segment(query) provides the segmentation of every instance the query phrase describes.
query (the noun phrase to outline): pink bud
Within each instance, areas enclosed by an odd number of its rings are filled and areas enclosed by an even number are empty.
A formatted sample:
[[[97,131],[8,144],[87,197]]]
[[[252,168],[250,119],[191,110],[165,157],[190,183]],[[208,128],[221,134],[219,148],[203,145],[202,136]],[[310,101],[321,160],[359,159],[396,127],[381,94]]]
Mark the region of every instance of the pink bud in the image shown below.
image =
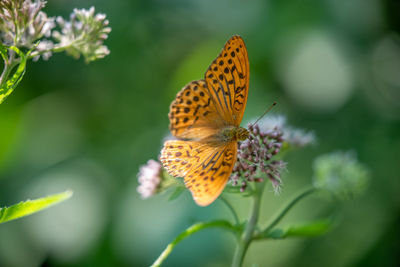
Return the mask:
[[[280,150],[278,149],[276,149],[272,151],[272,155],[274,155],[278,154]]]

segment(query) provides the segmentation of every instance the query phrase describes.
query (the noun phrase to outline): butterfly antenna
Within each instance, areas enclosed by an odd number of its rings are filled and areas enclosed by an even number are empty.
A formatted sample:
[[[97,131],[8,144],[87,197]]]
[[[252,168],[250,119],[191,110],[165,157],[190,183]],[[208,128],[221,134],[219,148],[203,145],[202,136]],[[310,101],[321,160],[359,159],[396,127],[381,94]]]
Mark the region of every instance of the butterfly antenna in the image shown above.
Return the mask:
[[[259,123],[259,120],[265,116],[269,111],[271,111],[274,106],[276,106],[277,102],[275,100],[270,107],[251,125],[254,126],[258,121]]]

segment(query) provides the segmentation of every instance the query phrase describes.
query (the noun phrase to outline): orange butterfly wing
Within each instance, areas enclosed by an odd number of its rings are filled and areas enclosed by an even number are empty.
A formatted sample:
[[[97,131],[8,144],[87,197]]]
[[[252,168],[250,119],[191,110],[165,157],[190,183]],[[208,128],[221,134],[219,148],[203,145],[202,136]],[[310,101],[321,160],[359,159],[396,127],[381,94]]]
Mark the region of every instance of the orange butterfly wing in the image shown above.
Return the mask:
[[[215,108],[230,125],[239,126],[243,116],[247,100],[249,85],[249,64],[247,51],[243,39],[239,36],[234,36],[229,40],[228,40],[220,54],[211,64],[205,74],[205,78],[210,95],[214,101]]]
[[[206,143],[194,141],[171,140],[166,142],[161,153],[161,160],[164,166],[171,175],[175,176],[184,177],[186,187],[191,191],[193,198],[198,205],[202,206],[206,206],[212,203],[222,192],[229,178],[236,160],[237,150],[237,142],[229,142],[224,145],[210,145]]]
[[[210,95],[209,95],[206,83],[204,80],[192,81],[182,89],[177,95],[174,101],[171,103],[169,115],[170,123],[170,130],[173,135],[179,138],[196,139],[203,139],[216,134],[218,131],[225,123],[220,115],[216,110]]]
[[[247,100],[249,80],[249,67],[247,51],[242,38],[234,35],[225,45],[219,56],[212,62],[205,75],[205,79],[191,82],[180,91],[171,105],[169,116],[171,133],[176,137],[191,140],[174,140],[165,142],[161,154],[161,160],[165,169],[173,176],[184,177],[186,187],[190,190],[197,204],[203,206],[209,205],[220,195],[226,184],[232,171],[237,155],[237,144],[235,140],[227,141],[221,139],[220,134],[223,129],[228,126],[239,126],[243,116]]]

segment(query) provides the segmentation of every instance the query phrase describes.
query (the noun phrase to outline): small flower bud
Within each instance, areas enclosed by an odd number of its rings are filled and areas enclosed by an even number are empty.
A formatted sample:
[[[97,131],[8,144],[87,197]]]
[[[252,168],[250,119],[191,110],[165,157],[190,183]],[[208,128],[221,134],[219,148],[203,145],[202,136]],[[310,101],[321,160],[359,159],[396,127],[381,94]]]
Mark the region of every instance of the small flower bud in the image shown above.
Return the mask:
[[[274,155],[278,154],[280,150],[278,149],[276,149],[272,151],[271,154]]]
[[[242,182],[242,187],[241,185],[240,192],[242,192],[242,194],[245,190],[247,186],[247,183],[246,182]]]

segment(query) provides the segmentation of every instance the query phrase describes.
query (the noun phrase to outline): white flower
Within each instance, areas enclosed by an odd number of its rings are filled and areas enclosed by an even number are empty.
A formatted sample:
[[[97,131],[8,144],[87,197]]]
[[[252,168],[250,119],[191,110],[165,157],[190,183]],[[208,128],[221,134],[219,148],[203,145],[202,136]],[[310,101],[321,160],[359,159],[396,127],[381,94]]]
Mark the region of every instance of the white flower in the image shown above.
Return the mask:
[[[283,139],[290,144],[297,147],[302,147],[306,146],[310,144],[314,144],[316,142],[316,138],[314,132],[306,132],[305,130],[291,127],[286,127],[284,130]]]
[[[62,31],[53,31],[52,37],[58,41],[57,47],[66,47],[66,52],[76,58],[78,58],[82,55],[85,59],[86,63],[104,57],[110,53],[109,49],[103,45],[103,42],[108,36],[112,29],[108,25],[109,23],[105,15],[100,13],[96,14],[93,6],[89,10],[81,9],[75,9],[71,15],[69,21],[66,21],[60,17],[57,17],[56,21],[61,30]]]
[[[54,18],[46,16],[48,15],[40,10],[45,7],[45,1],[39,0],[0,0],[0,42],[1,42],[7,45],[14,45],[29,48],[34,48],[36,41],[43,37],[50,37],[52,29],[55,27]]]
[[[283,134],[282,138],[290,145],[297,147],[303,147],[312,144],[316,142],[316,138],[314,132],[308,132],[302,129],[297,128],[287,125],[287,121],[285,116],[281,115],[269,114],[259,122],[260,130],[266,132],[274,130],[280,130]]]
[[[282,115],[267,114],[259,123],[259,126],[261,131],[265,131],[277,129],[282,131],[283,129],[286,125],[286,117]]]
[[[316,188],[325,189],[333,193],[338,197],[342,199],[348,199],[358,195],[364,192],[369,180],[369,171],[365,166],[358,161],[354,151],[338,151],[332,153],[319,156],[314,160],[313,167],[314,170],[313,183]]]

